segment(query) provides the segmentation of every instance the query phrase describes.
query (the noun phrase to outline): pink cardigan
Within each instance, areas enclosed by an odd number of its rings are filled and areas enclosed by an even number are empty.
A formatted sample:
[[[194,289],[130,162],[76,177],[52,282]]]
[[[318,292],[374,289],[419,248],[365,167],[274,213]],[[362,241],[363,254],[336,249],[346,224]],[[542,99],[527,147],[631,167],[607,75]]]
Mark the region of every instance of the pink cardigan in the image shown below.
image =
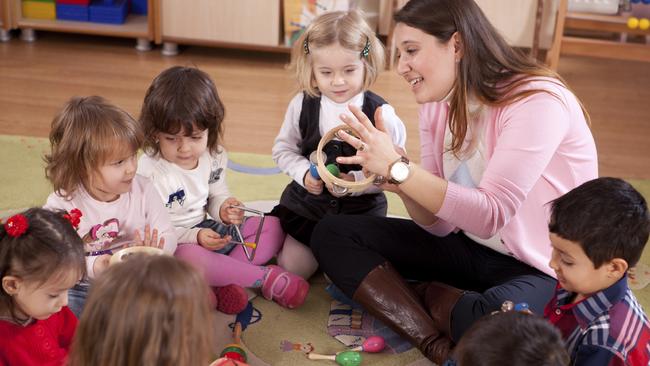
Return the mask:
[[[487,123],[484,135],[486,151],[486,168],[477,188],[468,188],[449,182],[443,205],[437,214],[439,220],[434,224],[423,228],[436,236],[444,236],[459,229],[483,238],[489,238],[499,233],[504,246],[514,257],[554,277],[555,275],[548,265],[551,253],[548,226],[551,206],[546,204],[582,183],[598,176],[597,154],[595,144],[576,97],[566,88],[550,81],[539,80],[530,83],[525,87],[547,90],[557,95],[559,99],[547,93],[537,93],[505,107],[487,107],[483,115]],[[419,112],[422,167],[436,176],[443,177],[442,154],[445,148],[444,143],[448,106],[447,102],[436,102],[422,105]]]

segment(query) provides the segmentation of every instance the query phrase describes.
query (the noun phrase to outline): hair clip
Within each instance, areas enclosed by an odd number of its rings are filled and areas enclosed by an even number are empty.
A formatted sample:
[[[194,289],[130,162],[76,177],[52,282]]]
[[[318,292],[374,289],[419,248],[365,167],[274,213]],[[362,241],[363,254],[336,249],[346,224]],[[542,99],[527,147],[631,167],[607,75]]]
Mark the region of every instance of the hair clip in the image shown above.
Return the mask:
[[[5,230],[7,234],[15,238],[20,236],[26,232],[29,226],[27,218],[21,214],[16,214],[8,219],[4,225]]]
[[[75,208],[76,209],[72,209],[69,213],[64,214],[63,217],[64,218],[69,221],[75,230],[77,229],[80,223],[80,219],[83,215],[81,211],[79,209]]]
[[[303,48],[304,54],[308,54],[310,53],[309,48],[308,42],[308,38],[304,38],[306,39],[303,42]]]
[[[370,50],[370,41],[368,37],[365,44],[365,45],[362,51],[361,52],[362,57],[363,57],[367,58],[369,54]]]

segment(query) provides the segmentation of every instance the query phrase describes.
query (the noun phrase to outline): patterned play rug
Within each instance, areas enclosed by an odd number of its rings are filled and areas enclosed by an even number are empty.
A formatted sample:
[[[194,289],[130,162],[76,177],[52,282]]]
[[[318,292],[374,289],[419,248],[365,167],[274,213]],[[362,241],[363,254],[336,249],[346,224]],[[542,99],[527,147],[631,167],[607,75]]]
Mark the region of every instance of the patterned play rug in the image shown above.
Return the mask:
[[[330,361],[309,361],[304,352],[312,347],[315,353],[332,354],[346,349],[346,344],[357,343],[367,336],[378,334],[385,336],[388,345],[387,350],[379,354],[363,354],[365,365],[404,365],[417,366],[432,365],[416,350],[411,348],[380,323],[360,311],[336,301],[326,290],[327,283],[320,274],[313,279],[310,293],[304,305],[297,310],[288,310],[258,296],[253,299],[249,323],[242,335],[243,346],[247,351],[250,364],[254,366],[271,365],[291,366],[296,365],[335,365]],[[44,176],[42,155],[48,148],[47,139],[15,136],[0,136],[0,154],[3,158],[0,162],[0,187],[0,217],[4,217],[17,209],[43,204],[51,188]],[[284,174],[277,174],[270,156],[264,155],[230,152],[230,168],[227,173],[227,180],[232,194],[248,204],[272,206],[289,180]],[[646,250],[640,264],[630,276],[630,282],[639,301],[646,310],[650,308],[650,289],[647,285],[650,280],[650,250]],[[215,313],[214,329],[218,337],[215,352],[219,353],[232,339],[231,327],[235,320],[234,316]],[[404,208],[395,196],[389,194],[389,214],[406,217]],[[632,184],[648,199],[650,195],[650,181],[630,180]]]
[[[330,335],[328,329],[333,300],[325,289],[327,283],[322,275],[317,275],[311,281],[311,288],[307,300],[299,309],[291,310],[280,307],[276,304],[258,296],[252,301],[253,305],[259,312],[259,320],[249,325],[242,335],[242,339],[244,346],[262,362],[258,365],[268,364],[272,365],[295,366],[335,364],[333,362],[308,360],[305,352],[312,351],[321,354],[333,354],[347,349],[346,345]],[[431,365],[433,364],[424,358],[419,351],[412,348],[404,352],[397,354],[388,349],[380,353],[362,353],[363,364],[380,366],[407,365],[418,366]],[[380,335],[383,325],[374,329],[372,324],[365,330],[378,330]],[[404,343],[399,339],[396,344]],[[371,323],[375,322],[368,317]],[[345,331],[343,326],[341,330]]]

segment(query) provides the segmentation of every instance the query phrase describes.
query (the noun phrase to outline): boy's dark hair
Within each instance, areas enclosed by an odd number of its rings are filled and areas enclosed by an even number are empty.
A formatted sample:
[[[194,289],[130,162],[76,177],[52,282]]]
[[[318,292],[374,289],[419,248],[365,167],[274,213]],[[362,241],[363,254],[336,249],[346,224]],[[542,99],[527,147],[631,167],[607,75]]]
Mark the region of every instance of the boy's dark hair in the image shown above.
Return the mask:
[[[11,236],[6,232],[4,224],[0,226],[0,280],[6,276],[15,276],[25,280],[45,283],[54,275],[60,275],[62,270],[68,269],[77,273],[80,278],[86,275],[86,267],[83,241],[67,219],[62,216],[66,213],[62,211],[52,211],[40,208],[31,208],[21,214],[27,219],[28,228],[24,233],[16,237]],[[15,311],[12,299],[4,290],[0,290],[0,307],[8,309],[10,314],[15,317]]]
[[[650,228],[650,218],[646,202],[643,196],[627,182],[618,178],[604,177],[586,182],[553,201],[549,227],[549,231],[567,240],[579,243],[589,259],[593,262],[595,268],[599,268],[603,264],[615,258],[625,259],[629,267],[636,265],[642,254],[645,245],[648,240]]]
[[[154,155],[159,154],[159,147],[156,140],[158,132],[176,134],[183,130],[187,136],[191,135],[195,125],[200,131],[208,129],[208,148],[211,153],[217,153],[219,142],[223,135],[223,122],[225,114],[224,106],[219,96],[214,83],[208,74],[194,67],[175,66],[165,70],[155,78],[146,93],[141,112],[140,118],[145,134],[144,150],[147,154]]]
[[[454,351],[452,357],[457,366],[481,365],[486,366],[499,366],[503,365],[516,366],[564,366],[569,364],[569,357],[565,349],[561,334],[551,323],[540,317],[516,311],[508,311],[486,316],[478,320],[463,336]]]

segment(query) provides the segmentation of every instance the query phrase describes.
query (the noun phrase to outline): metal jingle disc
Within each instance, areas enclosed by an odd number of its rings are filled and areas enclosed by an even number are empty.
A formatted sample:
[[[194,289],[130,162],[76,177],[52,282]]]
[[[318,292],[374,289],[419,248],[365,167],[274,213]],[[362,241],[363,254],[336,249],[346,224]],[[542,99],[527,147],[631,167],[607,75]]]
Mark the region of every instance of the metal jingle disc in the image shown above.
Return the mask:
[[[349,189],[348,187],[343,187],[336,184],[332,184],[332,188],[331,193],[335,196],[340,197],[344,196],[348,193]]]

